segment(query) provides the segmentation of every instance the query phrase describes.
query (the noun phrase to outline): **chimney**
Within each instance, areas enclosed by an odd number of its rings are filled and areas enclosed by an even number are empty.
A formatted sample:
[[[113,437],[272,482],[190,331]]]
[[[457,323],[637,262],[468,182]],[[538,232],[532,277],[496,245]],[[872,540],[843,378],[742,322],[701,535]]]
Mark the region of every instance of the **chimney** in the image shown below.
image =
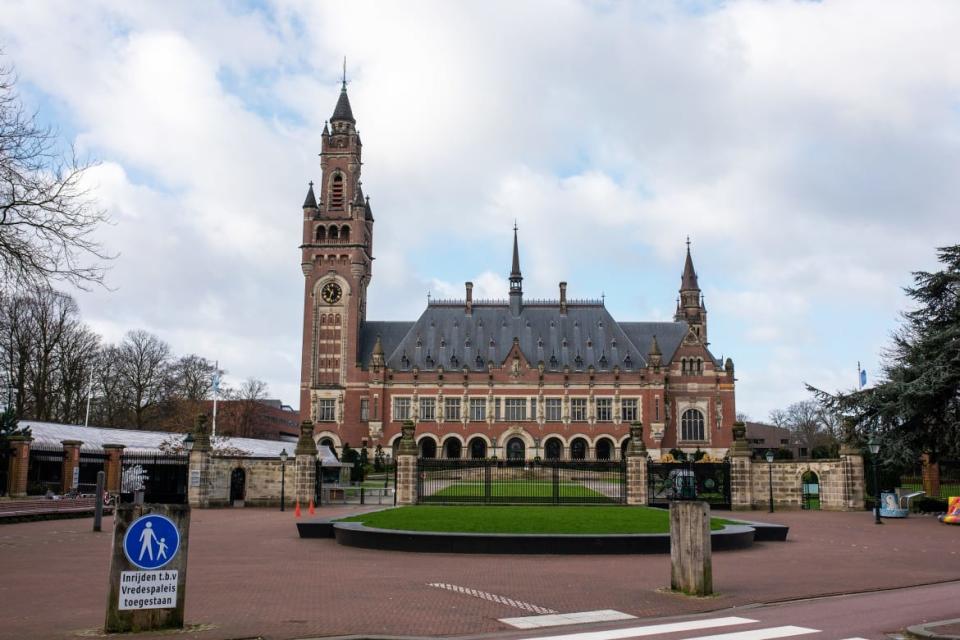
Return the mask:
[[[466,315],[472,315],[472,310],[473,302],[472,298],[473,282],[465,282],[466,295],[466,299],[465,310]]]
[[[567,312],[567,305],[566,294],[567,282],[559,282],[560,294],[560,313],[564,316]]]

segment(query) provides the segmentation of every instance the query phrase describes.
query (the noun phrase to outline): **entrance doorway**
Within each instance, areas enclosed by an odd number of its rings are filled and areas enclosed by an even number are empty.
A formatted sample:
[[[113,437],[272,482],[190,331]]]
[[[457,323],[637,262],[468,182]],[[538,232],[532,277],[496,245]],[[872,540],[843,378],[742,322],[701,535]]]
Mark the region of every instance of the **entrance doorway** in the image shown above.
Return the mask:
[[[802,509],[809,510],[820,510],[819,479],[816,473],[808,470],[802,476]]]
[[[245,494],[245,469],[237,467],[231,472],[230,499],[234,506],[243,506]]]
[[[525,457],[525,444],[522,439],[515,437],[509,440],[506,447],[508,460],[523,460]]]
[[[470,457],[473,459],[481,459],[486,458],[487,449],[485,441],[482,438],[476,437],[470,441]]]

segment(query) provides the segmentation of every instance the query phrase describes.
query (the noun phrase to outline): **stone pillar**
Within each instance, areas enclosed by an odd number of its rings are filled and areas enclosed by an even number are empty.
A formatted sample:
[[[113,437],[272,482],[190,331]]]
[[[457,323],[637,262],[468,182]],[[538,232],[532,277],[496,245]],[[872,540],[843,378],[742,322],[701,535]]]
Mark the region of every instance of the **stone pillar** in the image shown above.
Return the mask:
[[[710,533],[710,509],[708,503],[701,501],[688,501],[676,500],[670,502],[670,530],[672,570],[671,575],[671,589],[688,595],[705,596],[712,594],[712,553]]]
[[[76,487],[74,480],[74,473],[79,470],[79,458],[82,441],[74,440],[62,440],[63,450],[63,464],[62,487],[62,492],[65,493]]]
[[[398,505],[406,505],[417,504],[417,447],[415,439],[415,426],[413,422],[408,420],[403,423],[401,437],[398,445],[396,458],[397,476],[396,496]]]
[[[926,453],[921,455],[922,469],[922,479],[923,489],[927,496],[934,497],[939,497],[940,493],[940,471],[938,462],[932,462],[930,454]]]
[[[641,422],[633,422],[630,426],[630,439],[626,453],[626,481],[627,485],[626,498],[628,505],[648,505],[647,469],[648,455],[643,439],[643,431]]]
[[[296,499],[304,506],[308,505],[311,499],[315,498],[316,488],[316,465],[318,450],[313,438],[314,426],[310,420],[306,420],[301,423],[300,434],[295,451],[295,487],[294,492]]]
[[[104,444],[103,447],[107,457],[104,463],[105,481],[105,487],[106,491],[116,494],[121,492],[122,472],[122,456],[125,445],[115,444]]]
[[[733,426],[734,441],[729,451],[731,466],[730,480],[731,484],[731,510],[750,510],[752,506],[752,453],[745,436],[746,432],[745,425],[741,422],[736,422]]]
[[[865,503],[865,474],[863,457],[860,448],[850,443],[846,443],[840,447],[841,466],[843,474],[842,500],[838,510],[853,511],[863,510]]]
[[[202,414],[197,416],[193,433],[194,443],[189,455],[188,502],[191,507],[206,508],[210,507],[211,469],[211,456],[212,448],[209,434],[206,423],[208,418]]]
[[[11,455],[8,461],[8,478],[7,495],[12,498],[23,497],[27,496],[27,480],[28,476],[30,444],[32,440],[30,436],[17,435],[8,438],[11,449]]]

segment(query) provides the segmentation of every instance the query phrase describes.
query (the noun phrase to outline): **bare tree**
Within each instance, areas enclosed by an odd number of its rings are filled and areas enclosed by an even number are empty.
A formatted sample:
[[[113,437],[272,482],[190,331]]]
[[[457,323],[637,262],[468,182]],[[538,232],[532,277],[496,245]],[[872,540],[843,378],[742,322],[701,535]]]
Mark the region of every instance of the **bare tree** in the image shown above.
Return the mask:
[[[745,423],[751,421],[751,417],[745,412],[739,411],[736,414],[736,421]]]
[[[145,331],[137,330],[128,332],[124,340],[118,347],[119,366],[118,371],[122,384],[126,387],[125,396],[128,400],[134,427],[140,429],[147,425],[148,412],[158,407],[165,398],[165,393],[170,355],[170,348],[166,343],[156,336]]]
[[[172,396],[179,400],[198,401],[206,400],[211,397],[213,385],[213,377],[217,370],[215,364],[207,359],[195,354],[179,357],[169,368],[169,372]]]
[[[805,400],[789,405],[786,410],[787,420],[786,425],[793,433],[801,445],[811,451],[821,443],[823,439],[820,405],[814,400]]]
[[[267,382],[251,377],[246,379],[237,390],[228,390],[225,394],[226,398],[232,402],[224,404],[227,409],[226,421],[219,421],[225,428],[221,429],[221,433],[225,435],[229,433],[236,436],[253,437],[260,435],[256,429],[257,419],[264,407],[262,401],[266,399],[269,392]]]
[[[16,79],[11,66],[0,66],[0,274],[4,286],[11,289],[28,285],[49,284],[54,281],[65,281],[79,287],[92,283],[103,284],[104,274],[102,263],[111,258],[93,237],[94,230],[108,219],[106,213],[97,206],[88,188],[83,184],[85,175],[93,165],[77,159],[72,149],[63,154],[55,130],[38,122],[36,115],[26,112],[15,88]]]
[[[770,423],[778,427],[784,428],[788,428],[789,417],[786,411],[779,409],[775,409],[770,411],[768,419]]]

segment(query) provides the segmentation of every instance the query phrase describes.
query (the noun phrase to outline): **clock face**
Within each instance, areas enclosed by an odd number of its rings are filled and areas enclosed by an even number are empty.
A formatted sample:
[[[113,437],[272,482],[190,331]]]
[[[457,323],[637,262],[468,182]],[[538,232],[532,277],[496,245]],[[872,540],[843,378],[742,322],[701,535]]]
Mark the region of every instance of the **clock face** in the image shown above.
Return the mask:
[[[342,294],[341,286],[334,282],[329,282],[323,286],[321,293],[322,299],[329,304],[334,304],[340,301]]]

